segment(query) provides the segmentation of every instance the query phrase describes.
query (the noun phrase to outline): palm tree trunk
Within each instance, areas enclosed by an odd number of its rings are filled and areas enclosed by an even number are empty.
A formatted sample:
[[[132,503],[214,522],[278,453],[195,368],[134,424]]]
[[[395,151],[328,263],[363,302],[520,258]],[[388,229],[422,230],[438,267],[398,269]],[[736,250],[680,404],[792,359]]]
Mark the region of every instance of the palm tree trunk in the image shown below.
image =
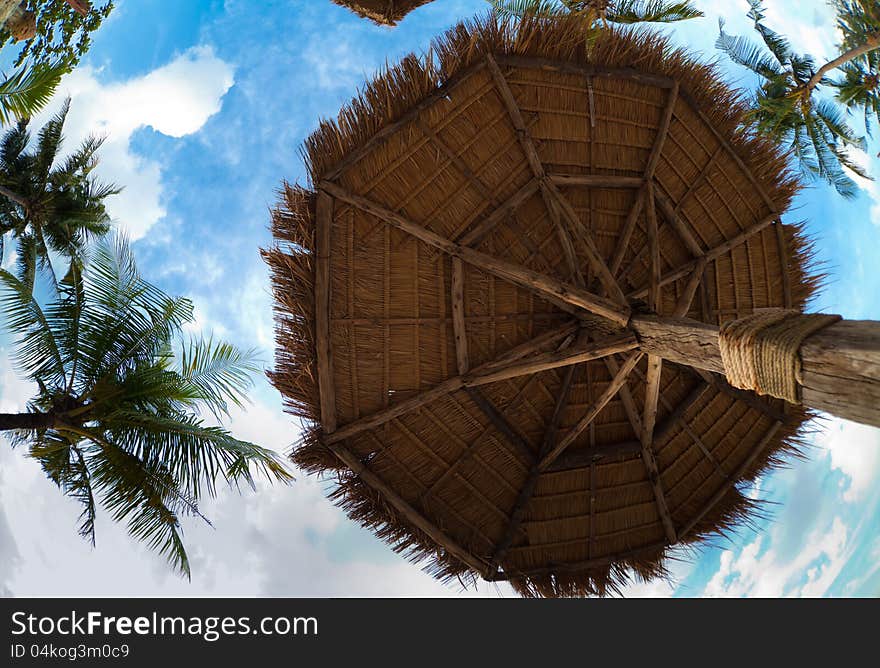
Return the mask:
[[[805,93],[811,92],[819,83],[824,76],[829,72],[867,53],[880,47],[880,33],[875,33],[875,35],[867,40],[864,44],[857,46],[825,64],[815,73],[803,88]]]
[[[0,194],[9,200],[23,207],[27,213],[29,207],[29,203],[27,199],[11,190],[3,186],[0,186]]]
[[[0,413],[0,431],[13,430],[45,429],[55,426],[56,420],[56,416],[50,413]]]
[[[806,339],[799,349],[802,371],[798,381],[802,405],[865,424],[880,426],[880,322],[841,320]],[[719,327],[688,319],[647,315],[635,315],[630,324],[636,333],[643,351],[673,362],[726,376],[718,341]]]

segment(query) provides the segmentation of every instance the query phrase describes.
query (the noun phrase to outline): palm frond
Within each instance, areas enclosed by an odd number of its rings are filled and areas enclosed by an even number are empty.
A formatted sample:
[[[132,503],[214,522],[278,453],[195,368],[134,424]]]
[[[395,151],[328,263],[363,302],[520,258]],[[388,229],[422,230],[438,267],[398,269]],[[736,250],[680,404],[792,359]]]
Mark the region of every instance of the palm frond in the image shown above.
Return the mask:
[[[255,364],[255,350],[242,351],[228,343],[215,343],[210,339],[192,339],[182,344],[178,358],[178,372],[185,381],[193,385],[198,399],[205,403],[219,420],[221,414],[228,414],[228,401],[241,407],[247,392],[252,386],[252,375],[261,369]]]
[[[610,6],[606,13],[606,17],[608,21],[627,24],[643,22],[669,23],[703,17],[703,12],[694,7],[691,2],[683,1],[655,0],[619,0]]]
[[[43,108],[50,100],[62,77],[68,70],[68,65],[64,62],[51,65],[22,66],[0,83],[0,123],[6,125],[13,121],[31,117]]]

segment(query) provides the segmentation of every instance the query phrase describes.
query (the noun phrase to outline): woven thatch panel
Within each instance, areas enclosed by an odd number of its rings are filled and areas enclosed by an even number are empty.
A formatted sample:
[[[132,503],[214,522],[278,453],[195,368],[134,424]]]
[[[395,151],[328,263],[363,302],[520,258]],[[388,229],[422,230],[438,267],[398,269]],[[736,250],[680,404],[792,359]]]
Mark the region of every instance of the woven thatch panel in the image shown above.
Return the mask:
[[[462,337],[457,343],[453,304],[454,263],[447,254],[386,222],[397,215],[444,239],[461,241],[486,254],[554,279],[597,285],[597,274],[586,255],[589,238],[606,264],[622,252],[615,278],[633,306],[643,308],[651,270],[647,249],[648,213],[643,206],[628,244],[619,241],[655,149],[654,190],[690,230],[703,252],[714,253],[687,316],[717,324],[762,308],[786,307],[784,278],[791,284],[791,306],[801,307],[817,285],[806,267],[810,251],[795,228],[758,227],[773,211],[787,208],[796,186],[774,148],[736,130],[741,104],[714,72],[650,34],[606,32],[585,57],[577,22],[498,24],[491,22],[455,28],[433,47],[433,61],[408,58],[371,84],[334,123],[325,123],[305,145],[313,182],[329,193],[320,212],[310,191],[287,187],[272,225],[279,245],[266,253],[276,284],[279,353],[273,379],[292,413],[306,419],[310,428],[293,458],[308,471],[333,471],[339,476],[334,498],[358,520],[444,578],[470,573],[507,579],[525,595],[567,595],[611,592],[633,572],[644,578],[660,575],[668,540],[656,492],[660,489],[680,543],[691,544],[746,518],[754,505],[733,483],[753,477],[791,450],[805,414],[776,400],[737,396],[684,367],[663,364],[653,445],[660,480],[653,485],[643,460],[638,425],[646,399],[647,360],[638,363],[623,386],[537,481],[521,505],[539,454],[572,431],[609,386],[625,356],[582,362],[573,368],[567,400],[560,403],[570,368],[560,368],[432,395],[424,394],[458,376],[465,342],[467,369],[481,367],[544,334],[562,333],[530,354],[566,348],[574,338],[571,316],[535,293],[470,263],[462,266]],[[669,314],[683,292],[693,252],[665,211],[658,211],[662,289],[658,313]],[[586,186],[558,180],[561,199],[572,210],[578,232],[571,264],[557,222],[559,211],[549,205],[526,151],[529,141],[545,175],[635,177],[634,186]],[[329,222],[329,357],[333,377],[318,377],[315,301],[315,222],[322,214]],[[335,422],[349,437],[322,433],[319,380],[333,396]],[[492,53],[526,130],[518,132],[503,87],[493,77],[485,55]],[[757,456],[756,449],[783,408],[788,412],[783,426]],[[598,318],[586,318],[586,333],[600,339],[610,330]],[[467,236],[501,209],[492,228],[473,240]],[[371,423],[411,399],[417,406]],[[672,99],[671,117],[665,137],[660,130]]]
[[[393,26],[411,11],[434,0],[332,0],[338,5],[346,7],[364,18],[370,19],[376,23]]]

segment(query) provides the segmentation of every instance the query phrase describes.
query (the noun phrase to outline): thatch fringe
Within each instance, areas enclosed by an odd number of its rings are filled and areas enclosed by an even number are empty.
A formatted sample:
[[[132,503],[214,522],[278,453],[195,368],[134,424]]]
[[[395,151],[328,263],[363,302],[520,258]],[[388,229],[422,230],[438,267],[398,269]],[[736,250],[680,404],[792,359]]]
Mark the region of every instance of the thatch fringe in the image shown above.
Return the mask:
[[[336,4],[347,8],[360,16],[381,25],[393,26],[411,11],[434,0],[332,0]]]

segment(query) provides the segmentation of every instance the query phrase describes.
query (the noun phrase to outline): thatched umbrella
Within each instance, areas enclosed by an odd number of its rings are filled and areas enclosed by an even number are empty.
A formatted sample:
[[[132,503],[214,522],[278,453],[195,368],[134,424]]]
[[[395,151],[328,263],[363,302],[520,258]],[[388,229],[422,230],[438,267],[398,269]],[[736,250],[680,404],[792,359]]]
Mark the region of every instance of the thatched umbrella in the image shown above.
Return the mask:
[[[738,130],[742,101],[713,71],[653,33],[605,31],[587,54],[579,21],[500,23],[490,20],[454,28],[433,45],[431,59],[408,58],[373,81],[333,122],[325,122],[306,142],[305,153],[316,190],[287,186],[272,222],[277,245],[264,253],[273,270],[277,324],[277,365],[271,379],[285,397],[287,410],[307,423],[306,436],[292,456],[305,470],[337,476],[332,498],[353,517],[444,579],[468,574],[507,581],[526,595],[582,595],[614,591],[632,571],[647,579],[661,574],[669,546],[695,544],[748,518],[755,505],[739,487],[792,453],[810,405],[877,424],[880,401],[880,337],[875,323],[851,323],[799,313],[818,284],[809,267],[810,246],[797,226],[779,222],[798,186],[777,148]]]
[[[379,24],[392,26],[402,19],[411,11],[434,0],[332,0],[338,5],[349,8],[363,18],[367,18]]]

